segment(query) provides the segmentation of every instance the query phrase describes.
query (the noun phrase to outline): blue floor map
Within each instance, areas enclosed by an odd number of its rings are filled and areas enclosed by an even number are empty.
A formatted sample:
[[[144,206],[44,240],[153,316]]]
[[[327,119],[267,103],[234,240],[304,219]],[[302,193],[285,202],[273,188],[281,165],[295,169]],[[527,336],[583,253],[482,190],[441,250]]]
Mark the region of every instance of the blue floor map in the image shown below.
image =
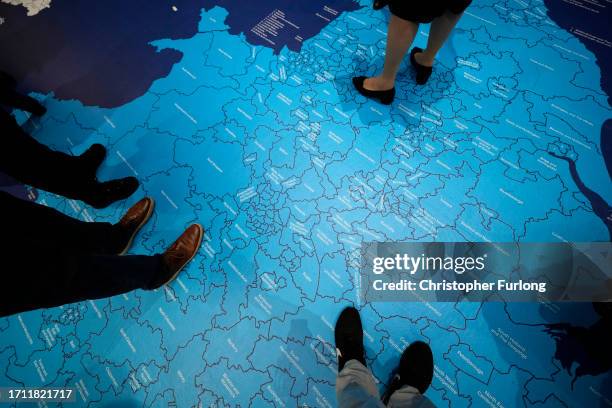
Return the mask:
[[[130,205],[146,195],[156,199],[155,214],[134,243],[131,254],[161,253],[191,222],[201,223],[206,233],[200,253],[173,283],[153,292],[141,291],[0,318],[0,386],[72,387],[77,401],[64,407],[335,407],[336,362],[333,329],[338,313],[349,304],[358,307],[363,319],[367,361],[382,391],[405,346],[416,340],[428,341],[434,353],[434,379],[427,395],[438,407],[612,407],[612,372],[592,361],[610,361],[610,351],[590,348],[589,333],[600,333],[601,322],[595,306],[585,303],[364,303],[357,289],[360,244],[367,241],[487,241],[516,242],[605,241],[612,240],[612,120],[610,79],[609,2],[579,0],[475,0],[436,59],[432,77],[425,86],[416,86],[407,58],[401,66],[395,102],[388,107],[358,96],[350,83],[353,76],[376,74],[383,65],[389,11],[373,11],[370,1],[343,0],[290,2],[279,0],[121,1],[1,0],[0,5],[0,67],[14,73],[25,92],[42,101],[49,112],[38,121],[17,110],[14,115],[38,140],[56,149],[80,155],[92,143],[104,143],[109,153],[98,175],[101,180],[135,175],[142,186],[132,197],[102,210],[2,179],[6,189],[80,219],[116,222]],[[426,45],[429,25],[420,26],[414,45]]]

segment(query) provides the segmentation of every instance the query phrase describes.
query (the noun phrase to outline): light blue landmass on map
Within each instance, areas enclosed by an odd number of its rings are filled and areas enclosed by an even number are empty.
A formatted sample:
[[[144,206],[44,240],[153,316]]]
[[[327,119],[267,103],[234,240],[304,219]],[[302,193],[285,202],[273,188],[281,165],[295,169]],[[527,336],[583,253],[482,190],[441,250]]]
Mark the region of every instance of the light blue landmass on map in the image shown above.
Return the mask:
[[[369,364],[378,380],[385,382],[406,344],[418,339],[430,341],[437,365],[429,395],[437,406],[485,406],[484,390],[505,406],[540,403],[594,406],[600,402],[588,387],[604,391],[599,377],[581,377],[571,390],[571,378],[553,358],[554,340],[538,325],[562,320],[571,306],[561,305],[555,314],[538,304],[362,304],[356,290],[358,251],[362,241],[594,241],[607,239],[607,231],[574,184],[565,163],[547,154],[559,150],[574,158],[584,182],[612,203],[612,194],[598,143],[600,125],[611,115],[593,56],[579,41],[551,21],[516,2],[474,2],[441,54],[428,86],[416,87],[408,66],[402,66],[396,102],[387,108],[355,95],[349,80],[354,73],[373,74],[383,63],[385,15],[366,8],[339,17],[294,53],[284,49],[279,55],[227,32],[225,10],[217,8],[202,13],[199,31],[192,39],[156,41],[155,47],[179,49],[184,55],[167,77],[156,81],[145,95],[117,109],[101,109],[45,96],[49,112],[42,122],[42,142],[79,154],[92,142],[104,143],[110,151],[99,178],[135,175],[142,182],[141,190],[128,200],[100,212],[49,194],[41,194],[40,201],[78,218],[114,221],[143,194],[156,198],[156,214],[136,240],[132,253],[162,252],[188,223],[201,222],[207,232],[201,252],[174,283],[154,292],[137,291],[125,295],[0,319],[0,333],[11,345],[0,348],[0,368],[10,385],[77,386],[80,406],[96,406],[115,401],[140,405],[265,406],[335,406],[335,355],[332,329],[339,310],[352,303],[361,306]],[[425,45],[427,28],[423,28],[414,44]]]

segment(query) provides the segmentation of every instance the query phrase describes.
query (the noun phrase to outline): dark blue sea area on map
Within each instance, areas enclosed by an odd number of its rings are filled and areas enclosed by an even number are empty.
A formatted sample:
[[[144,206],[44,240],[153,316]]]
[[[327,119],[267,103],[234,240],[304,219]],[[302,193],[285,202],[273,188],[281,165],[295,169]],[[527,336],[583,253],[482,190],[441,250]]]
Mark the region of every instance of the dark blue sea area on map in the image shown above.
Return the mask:
[[[609,77],[612,72],[612,54],[610,51],[610,47],[593,40],[586,39],[575,30],[588,33],[609,42],[610,26],[612,19],[612,9],[609,2],[575,0],[571,2],[563,0],[544,0],[548,16],[562,28],[573,34],[591,51],[595,54],[599,66],[601,70],[601,87],[608,96],[608,103],[612,106],[612,79]]]
[[[594,214],[600,218],[608,230],[611,243],[612,241],[612,208],[599,194],[587,187],[581,179],[577,170],[575,161],[567,157],[558,155],[550,151],[550,155],[559,159],[564,160],[568,163],[571,176],[575,184],[582,193],[589,201],[593,210]]]
[[[336,18],[343,12],[357,10],[361,6],[353,0],[337,0],[333,2],[316,0],[290,2],[283,0],[266,0],[246,1],[224,0],[203,0],[207,10],[217,6],[225,8],[229,13],[225,22],[229,27],[230,34],[237,34],[244,33],[248,42],[255,45],[270,47],[277,53],[284,47],[296,52],[300,50],[302,42],[316,35],[328,24]],[[278,31],[278,36],[271,38],[274,44],[270,43],[251,31],[256,24],[275,10],[283,11],[285,20],[289,21],[300,28],[296,28],[289,24],[285,24],[285,28]],[[295,39],[298,35],[302,40]]]
[[[156,50],[149,42],[166,38],[173,39],[190,38],[197,32],[202,4],[198,1],[175,0],[171,3],[167,2],[140,0],[107,0],[99,2],[85,2],[73,0],[53,1],[51,7],[43,10],[35,16],[27,16],[25,7],[0,4],[0,15],[5,21],[0,27],[0,53],[3,57],[0,63],[1,69],[11,73],[20,82],[23,91],[46,93],[53,92],[58,99],[76,99],[87,105],[95,105],[103,107],[118,107],[144,94],[156,79],[167,76],[173,65],[181,59],[182,53],[171,49]],[[173,12],[172,5],[176,5],[177,10]]]
[[[599,319],[589,326],[578,326],[568,323],[561,323],[547,324],[545,330],[555,339],[556,345],[555,357],[560,363],[563,369],[573,376],[571,384],[572,390],[577,379],[582,376],[588,375],[595,376],[605,374],[604,384],[612,384],[612,351],[609,346],[609,340],[612,335],[612,307],[610,303],[592,303],[591,308],[599,315]],[[589,307],[585,304],[581,305],[576,303],[574,307],[581,310]],[[589,310],[584,310],[585,316],[590,314]]]
[[[594,54],[601,73],[601,87],[608,97],[608,103],[612,106],[612,79],[609,75],[612,71],[612,55],[608,46],[593,39],[586,39],[583,32],[603,40],[609,44],[610,23],[612,19],[612,9],[607,2],[588,2],[581,0],[576,0],[572,2],[559,0],[543,0],[547,8],[548,16],[562,28],[573,34]],[[610,232],[610,238],[612,241],[612,209],[609,204],[604,201],[599,194],[591,190],[581,181],[574,161],[568,158],[556,156],[565,160],[569,163],[572,177],[581,191],[589,200],[596,215],[600,217]],[[601,129],[600,146],[607,170],[612,181],[612,118],[604,122]]]
[[[601,137],[601,147],[602,153],[605,159],[605,162],[610,179],[612,180],[612,119],[607,119],[602,126]]]
[[[57,99],[77,99],[84,104],[109,108],[120,106],[144,94],[155,80],[167,76],[171,69],[183,56],[179,51],[171,49],[158,50],[148,43],[156,40],[190,38],[197,32],[202,7],[211,8],[216,5],[226,8],[229,13],[227,20],[231,33],[244,32],[250,43],[270,46],[251,32],[253,26],[276,9],[282,10],[287,20],[293,22],[299,29],[288,25],[280,31],[273,47],[277,53],[285,46],[299,52],[301,42],[315,35],[342,12],[358,9],[359,5],[351,0],[338,0],[330,10],[321,0],[287,3],[281,0],[253,1],[194,1],[178,0],[171,3],[141,0],[128,1],[110,0],[92,3],[69,0],[53,2],[52,7],[43,10],[35,16],[27,16],[25,7],[0,4],[0,15],[5,21],[0,27],[0,55],[12,57],[3,59],[0,67],[18,79],[24,92],[54,93]]]

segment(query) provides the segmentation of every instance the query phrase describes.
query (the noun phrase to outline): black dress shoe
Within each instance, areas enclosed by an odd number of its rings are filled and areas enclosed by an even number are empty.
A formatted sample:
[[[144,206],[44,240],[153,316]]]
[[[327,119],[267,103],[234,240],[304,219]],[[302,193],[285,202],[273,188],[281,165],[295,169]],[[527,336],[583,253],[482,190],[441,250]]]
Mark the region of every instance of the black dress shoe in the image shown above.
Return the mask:
[[[379,101],[383,104],[388,105],[392,103],[394,99],[395,93],[395,89],[394,87],[388,90],[377,91],[365,89],[364,84],[366,77],[362,76],[358,77],[354,77],[352,80],[355,87],[360,94],[368,98],[375,99]]]
[[[125,199],[134,193],[139,188],[139,181],[134,177],[125,177],[127,178],[118,179],[105,182],[99,182],[95,181],[86,191],[82,200],[93,207],[99,209],[104,208],[117,201]]]
[[[41,103],[36,100],[32,98],[32,102],[33,103],[29,104],[28,109],[34,116],[39,117],[43,116],[47,111],[47,108],[42,105]]]
[[[420,85],[424,85],[428,80],[432,73],[432,67],[423,66],[417,62],[415,58],[415,54],[423,52],[423,49],[418,47],[414,47],[410,54],[410,61],[412,65],[416,71],[416,83]]]
[[[357,360],[366,366],[365,355],[365,350],[363,344],[363,330],[359,312],[353,307],[347,307],[341,313],[336,323],[334,332],[335,338],[336,349],[338,360],[338,371],[341,371],[348,360]]]
[[[99,167],[105,159],[107,153],[106,149],[103,145],[95,143],[91,146],[83,153],[79,156],[83,163],[85,167],[85,171],[95,179],[97,171]]]

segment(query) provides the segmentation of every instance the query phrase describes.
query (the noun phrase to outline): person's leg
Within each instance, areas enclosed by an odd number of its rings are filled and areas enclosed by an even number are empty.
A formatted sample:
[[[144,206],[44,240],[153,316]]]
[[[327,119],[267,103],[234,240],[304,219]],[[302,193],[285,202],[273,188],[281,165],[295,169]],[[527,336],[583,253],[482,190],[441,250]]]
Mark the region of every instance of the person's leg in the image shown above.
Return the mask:
[[[39,102],[35,99],[26,95],[21,94],[16,91],[17,81],[12,76],[5,72],[0,71],[0,104],[11,108],[15,108],[27,111],[37,116],[40,116],[46,113],[46,108]]]
[[[163,268],[162,256],[140,256],[78,255],[62,252],[54,248],[21,243],[2,248],[2,254],[4,259],[3,272],[3,281],[0,287],[0,317],[41,308],[53,307],[84,300],[113,296],[148,286],[153,276]]]
[[[15,78],[6,72],[0,70],[0,90],[3,89],[15,89],[17,82]]]
[[[338,374],[336,381],[336,395],[339,408],[360,407],[383,407],[380,398],[377,387],[372,375],[371,371],[358,360],[349,360]]]
[[[428,344],[421,341],[415,341],[408,346],[402,354],[396,373],[382,399],[384,403],[391,407],[418,406],[431,406],[429,400],[423,395],[429,387],[433,378],[434,364],[432,351]]]
[[[6,112],[0,112],[3,132],[0,142],[0,170],[21,182],[49,191],[59,193],[67,193],[71,190],[80,187],[93,178],[91,174],[87,174],[84,164],[79,158],[55,151],[38,142],[22,130]],[[71,189],[66,185],[72,182]]]
[[[40,116],[46,113],[46,108],[37,100],[29,96],[20,94],[13,89],[8,88],[0,89],[0,104],[13,108],[15,108],[32,113],[37,116]]]
[[[403,408],[408,407],[431,408],[435,408],[435,405],[424,395],[419,392],[416,388],[406,385],[404,385],[392,394],[386,406],[389,408]]]
[[[0,222],[4,238],[13,241],[28,241],[36,245],[52,247],[64,250],[68,249],[76,253],[109,254],[118,254],[125,251],[132,238],[150,217],[154,202],[149,198],[143,199],[129,209],[118,224],[113,224],[106,222],[85,222],[68,216],[52,208],[39,204],[17,198],[5,192],[0,192]]]
[[[437,54],[448,38],[451,32],[463,14],[455,14],[447,10],[443,15],[434,19],[431,24],[426,48],[421,53],[415,53],[414,57],[419,64],[427,67],[431,67]]]
[[[395,81],[400,65],[418,30],[419,24],[391,15],[388,28],[386,50],[385,61],[383,70],[381,74],[375,77],[367,78],[364,83],[365,89],[377,91],[390,89],[394,87]]]
[[[9,242],[0,247],[0,257],[3,269],[2,283],[0,287],[0,317],[36,309],[54,307],[69,303],[118,295],[136,289],[152,290],[171,282],[198,252],[203,234],[203,228],[196,223],[188,228],[163,254],[150,256],[130,255],[126,256],[106,255],[76,254],[45,246],[40,246],[27,242]]]
[[[128,198],[138,187],[138,182],[135,178],[131,177],[101,183],[97,181],[95,173],[99,164],[100,153],[92,152],[96,144],[81,156],[73,156],[53,150],[35,140],[21,129],[10,115],[0,109],[0,125],[3,131],[0,140],[0,170],[10,176],[23,183],[70,198],[81,200],[97,208],[103,208],[120,199]]]
[[[363,345],[363,330],[359,313],[354,307],[347,307],[341,313],[336,323],[335,330],[335,340],[339,371],[336,381],[336,394],[339,408],[358,407],[378,407],[382,406],[377,388],[370,370],[366,367],[365,352]]]

